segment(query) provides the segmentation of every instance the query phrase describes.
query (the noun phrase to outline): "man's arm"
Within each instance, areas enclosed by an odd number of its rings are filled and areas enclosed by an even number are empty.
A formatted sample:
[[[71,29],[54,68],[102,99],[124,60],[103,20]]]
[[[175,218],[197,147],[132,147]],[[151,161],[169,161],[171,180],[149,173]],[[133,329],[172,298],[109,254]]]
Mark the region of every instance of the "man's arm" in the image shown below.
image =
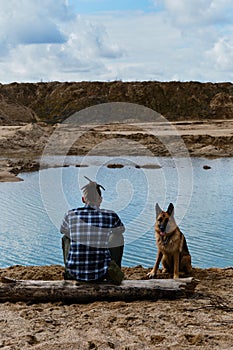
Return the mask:
[[[112,231],[115,233],[113,234],[123,234],[125,231],[125,227],[123,223],[122,223],[118,226],[114,227]]]
[[[124,244],[124,238],[123,234],[125,231],[125,227],[124,225],[117,214],[115,214],[116,219],[114,225],[114,226],[112,229],[112,233],[110,234],[109,241],[109,248],[117,247],[119,246],[123,246]]]
[[[61,235],[62,234],[63,234],[67,237],[70,238],[70,233],[68,221],[68,215],[67,213],[64,217],[62,224],[60,228]]]
[[[116,221],[114,229],[114,233],[116,229],[116,233],[121,234],[123,234],[125,231],[125,227],[118,215],[116,213]]]

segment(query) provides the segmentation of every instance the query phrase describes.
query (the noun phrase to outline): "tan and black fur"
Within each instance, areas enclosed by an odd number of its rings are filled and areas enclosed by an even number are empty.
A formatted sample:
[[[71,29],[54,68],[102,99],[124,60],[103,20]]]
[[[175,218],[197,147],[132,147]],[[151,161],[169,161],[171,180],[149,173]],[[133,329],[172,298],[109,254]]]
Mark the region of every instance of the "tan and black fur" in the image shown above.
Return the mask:
[[[174,278],[179,278],[179,273],[182,272],[186,275],[190,275],[192,270],[191,261],[191,257],[188,248],[186,240],[183,234],[180,230],[175,221],[174,216],[174,207],[172,203],[169,204],[167,211],[162,211],[157,202],[156,207],[156,212],[155,235],[158,252],[155,264],[152,270],[147,274],[151,278],[155,277],[161,261],[162,259],[162,271],[173,275]]]

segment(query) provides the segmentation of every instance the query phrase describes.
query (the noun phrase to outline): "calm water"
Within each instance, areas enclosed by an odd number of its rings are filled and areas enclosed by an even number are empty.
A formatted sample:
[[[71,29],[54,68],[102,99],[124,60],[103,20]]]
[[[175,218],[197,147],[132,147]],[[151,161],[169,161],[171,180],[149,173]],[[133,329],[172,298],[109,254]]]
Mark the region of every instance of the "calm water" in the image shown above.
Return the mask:
[[[154,264],[156,249],[153,228],[155,219],[154,206],[157,201],[163,209],[172,201],[175,206],[175,216],[180,227],[185,234],[192,257],[193,265],[197,267],[224,267],[233,265],[233,236],[232,232],[233,224],[232,206],[233,200],[233,183],[232,179],[233,167],[233,158],[212,160],[198,159],[176,161],[165,158],[127,157],[123,158],[89,157],[68,157],[66,163],[83,163],[89,167],[58,167],[20,175],[25,181],[17,183],[0,183],[0,190],[0,219],[0,267],[5,267],[16,264],[33,265],[63,264],[59,229],[61,221],[66,210],[81,205],[81,193],[78,189],[86,183],[83,174],[99,181],[106,189],[102,206],[117,211],[126,227],[125,238],[126,243],[123,262],[123,266],[134,266],[140,264],[146,267],[150,267]],[[138,164],[142,165],[155,164],[161,164],[161,169],[135,168]],[[117,169],[111,169],[106,166],[109,162],[114,163],[123,163],[125,167]],[[207,170],[202,169],[205,164],[211,165],[211,169]]]

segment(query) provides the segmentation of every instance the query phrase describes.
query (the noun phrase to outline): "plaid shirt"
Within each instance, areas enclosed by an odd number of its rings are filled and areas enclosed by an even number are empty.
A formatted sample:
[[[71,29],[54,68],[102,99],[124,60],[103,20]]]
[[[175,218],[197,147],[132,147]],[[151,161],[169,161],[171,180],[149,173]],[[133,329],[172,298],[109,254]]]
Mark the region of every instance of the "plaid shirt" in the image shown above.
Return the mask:
[[[100,279],[107,273],[108,266],[111,259],[110,252],[108,248],[108,243],[110,234],[113,233],[123,238],[122,235],[125,229],[118,215],[113,211],[85,205],[84,207],[70,210],[65,216],[61,228],[61,232],[70,238],[70,248],[68,257],[66,263],[66,268],[77,280],[88,281],[92,281]],[[122,241],[119,245],[123,245]]]

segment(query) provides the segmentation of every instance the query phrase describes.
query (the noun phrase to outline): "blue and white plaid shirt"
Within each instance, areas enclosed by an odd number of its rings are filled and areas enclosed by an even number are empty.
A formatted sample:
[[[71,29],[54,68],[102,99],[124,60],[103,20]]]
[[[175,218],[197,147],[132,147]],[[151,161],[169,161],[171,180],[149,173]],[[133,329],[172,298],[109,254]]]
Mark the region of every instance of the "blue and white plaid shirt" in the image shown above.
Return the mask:
[[[77,280],[88,281],[92,281],[100,279],[106,275],[109,263],[111,259],[108,243],[110,234],[119,235],[121,241],[119,245],[123,245],[122,238],[123,240],[122,234],[125,230],[124,226],[119,217],[114,211],[103,209],[96,207],[85,205],[84,207],[70,210],[68,211],[63,220],[61,227],[61,232],[70,238],[70,248],[68,257],[66,263],[66,268]]]

